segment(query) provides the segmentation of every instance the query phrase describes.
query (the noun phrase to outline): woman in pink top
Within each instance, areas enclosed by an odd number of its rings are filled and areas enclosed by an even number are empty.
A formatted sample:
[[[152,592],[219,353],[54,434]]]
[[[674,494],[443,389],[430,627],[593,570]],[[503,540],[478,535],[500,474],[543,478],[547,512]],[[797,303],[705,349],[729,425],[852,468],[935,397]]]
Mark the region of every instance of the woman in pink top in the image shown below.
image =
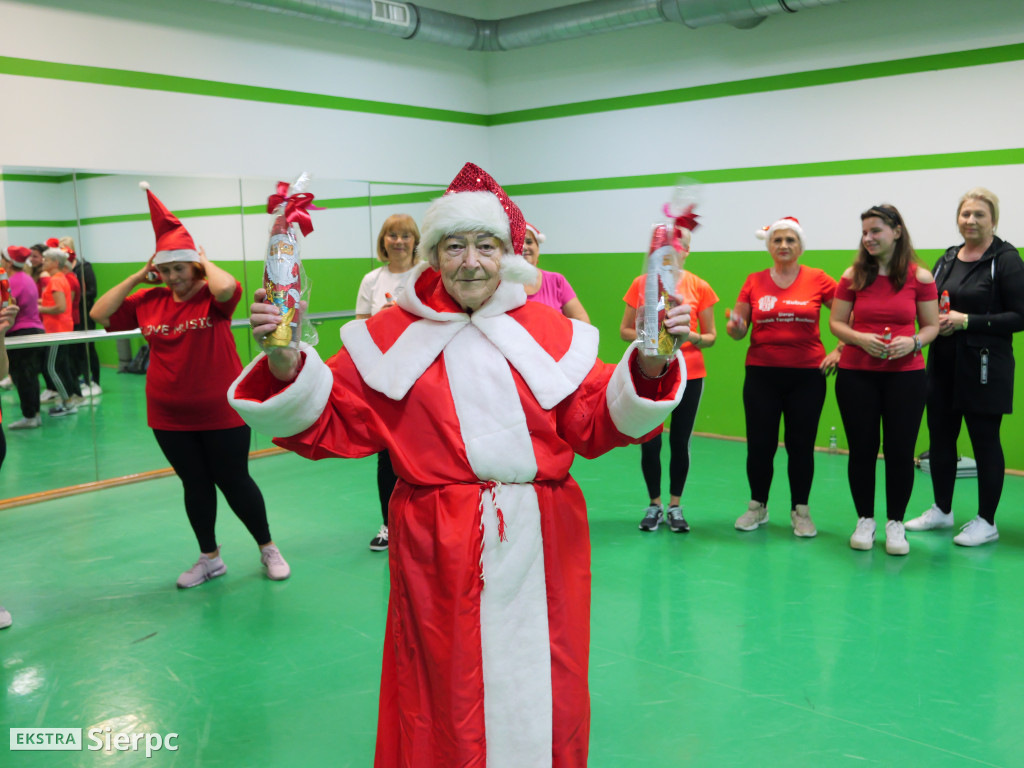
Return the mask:
[[[538,270],[538,278],[533,284],[525,286],[528,300],[536,301],[547,305],[559,311],[567,317],[589,323],[589,316],[567,280],[562,274]],[[535,226],[527,222],[523,253],[524,258],[532,265],[536,267],[539,259],[539,245],[546,238]]]
[[[913,452],[925,405],[927,383],[922,348],[935,339],[939,328],[936,286],[931,273],[918,262],[902,217],[895,207],[885,204],[872,207],[862,214],[862,241],[855,263],[843,273],[833,301],[830,329],[845,345],[839,364],[836,395],[849,446],[849,482],[859,521],[849,543],[856,550],[872,550],[876,527],[874,517],[875,467],[879,449],[879,428],[883,435],[887,503],[886,552],[892,555],[906,555],[909,551],[902,522],[913,486]]]

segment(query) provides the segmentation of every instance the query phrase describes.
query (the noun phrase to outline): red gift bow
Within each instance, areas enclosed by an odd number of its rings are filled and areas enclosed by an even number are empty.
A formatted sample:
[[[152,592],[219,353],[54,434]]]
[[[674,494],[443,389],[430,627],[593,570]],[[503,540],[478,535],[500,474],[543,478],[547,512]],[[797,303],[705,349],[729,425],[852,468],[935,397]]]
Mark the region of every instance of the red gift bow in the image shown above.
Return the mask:
[[[297,223],[304,237],[314,230],[309,210],[322,210],[324,208],[312,205],[315,196],[310,193],[300,193],[287,197],[289,182],[277,182],[277,193],[270,196],[267,202],[267,213],[273,213],[280,205],[285,204],[285,217],[288,224]]]
[[[699,215],[694,213],[695,205],[690,205],[678,216],[674,217],[671,212],[670,205],[666,203],[663,207],[663,211],[669,218],[673,220],[673,230],[672,245],[678,251],[682,251],[683,247],[680,239],[681,231],[684,229],[691,231],[695,230],[699,225],[698,221]]]

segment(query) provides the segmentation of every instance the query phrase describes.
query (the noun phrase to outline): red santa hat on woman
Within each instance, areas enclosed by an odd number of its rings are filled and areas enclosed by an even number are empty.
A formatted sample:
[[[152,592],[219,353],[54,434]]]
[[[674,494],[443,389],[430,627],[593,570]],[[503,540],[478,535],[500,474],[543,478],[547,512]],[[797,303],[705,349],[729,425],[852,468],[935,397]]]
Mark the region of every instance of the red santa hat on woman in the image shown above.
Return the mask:
[[[11,262],[13,267],[19,269],[23,269],[25,264],[31,253],[30,249],[23,246],[8,246],[6,251],[7,257]]]
[[[492,177],[473,163],[466,163],[443,195],[432,203],[424,215],[421,225],[421,239],[417,251],[419,258],[428,262],[436,269],[438,265],[437,245],[444,237],[459,232],[487,232],[501,240],[503,245],[501,268],[502,277],[513,282],[532,284],[538,277],[538,270],[521,256],[527,226],[521,211]]]
[[[794,217],[785,217],[755,232],[756,237],[769,243],[771,238],[775,231],[780,230],[791,230],[796,234],[801,244],[801,249],[805,249],[804,233],[798,220]]]
[[[527,230],[533,233],[535,239],[538,244],[542,243],[546,240],[546,236],[542,233],[541,233],[537,227],[529,222],[525,222],[525,226]]]
[[[146,191],[149,203],[151,220],[156,237],[156,249],[153,261],[154,265],[176,262],[201,262],[192,237],[176,216],[168,210],[160,200],[151,192],[148,182],[142,181],[139,186]]]

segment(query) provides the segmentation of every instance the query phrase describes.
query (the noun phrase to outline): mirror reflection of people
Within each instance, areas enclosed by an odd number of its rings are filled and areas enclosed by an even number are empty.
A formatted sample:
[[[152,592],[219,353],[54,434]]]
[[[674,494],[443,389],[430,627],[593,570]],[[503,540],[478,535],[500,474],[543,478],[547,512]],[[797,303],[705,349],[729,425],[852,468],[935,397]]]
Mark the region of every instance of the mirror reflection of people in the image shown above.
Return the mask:
[[[19,307],[12,304],[0,310],[0,379],[5,378],[9,373],[9,362],[5,340],[6,335],[13,326],[19,313]],[[6,454],[6,440],[3,430],[2,421],[3,423],[2,411],[0,411],[0,468],[1,470]],[[0,605],[0,630],[12,626],[12,616],[6,608]]]
[[[902,216],[893,205],[876,205],[861,214],[862,230],[861,244],[853,266],[844,271],[835,293],[830,320],[830,331],[845,344],[839,360],[835,392],[849,448],[849,482],[858,519],[849,543],[853,550],[872,550],[876,531],[874,512],[876,469],[880,429],[883,441],[886,509],[885,548],[889,555],[901,556],[909,553],[903,521],[914,482],[914,448],[924,411],[927,385],[922,348],[932,342],[938,333],[938,306],[935,282],[930,272],[919,264]]]
[[[391,306],[404,291],[416,261],[416,250],[420,241],[419,229],[411,216],[399,213],[389,216],[382,225],[377,239],[376,258],[384,264],[365,275],[361,280],[356,301],[356,320],[365,320],[386,307]],[[373,551],[386,551],[388,547],[388,507],[397,479],[388,451],[384,450],[377,454],[377,485],[382,518],[382,524],[377,534],[371,541],[369,547]]]
[[[45,333],[38,306],[38,288],[27,272],[31,251],[23,246],[9,246],[3,254],[2,264],[8,274],[13,298],[19,308],[18,313],[6,335],[10,337],[19,337]],[[19,430],[40,428],[42,422],[40,414],[41,403],[39,377],[44,365],[46,347],[20,347],[9,350],[9,374],[18,395],[22,418],[9,424],[8,429]]]
[[[412,765],[420,754],[430,765],[585,765],[589,738],[588,684],[590,564],[586,509],[580,489],[568,474],[574,455],[597,456],[616,446],[636,442],[658,427],[677,403],[684,387],[677,356],[670,363],[643,356],[633,344],[617,366],[597,361],[598,331],[526,298],[522,285],[536,279],[534,268],[520,256],[525,228],[520,210],[482,169],[467,163],[444,196],[430,205],[423,218],[419,251],[428,263],[418,265],[396,308],[343,326],[344,348],[325,365],[313,349],[269,349],[250,364],[228,393],[235,408],[258,430],[277,437],[275,442],[308,458],[363,457],[388,449],[399,477],[390,508],[389,561],[391,584],[381,684],[376,766]],[[258,301],[249,318],[259,344],[277,324],[277,310]],[[670,309],[666,324],[672,334],[689,335],[689,307]]]
[[[681,500],[690,467],[690,443],[703,390],[706,371],[702,351],[714,345],[717,336],[713,307],[720,300],[708,282],[683,268],[690,252],[691,230],[679,229],[679,238],[684,249],[678,254],[680,271],[676,292],[696,315],[696,321],[680,349],[686,363],[687,384],[683,397],[672,413],[669,434],[669,504],[667,510],[662,503],[661,433],[641,444],[641,468],[649,498],[649,503],[638,526],[641,531],[656,531],[663,519],[667,521],[671,530],[677,533],[689,533],[690,526],[684,515]],[[634,279],[624,297],[626,305],[620,327],[620,339],[633,342],[637,337],[636,322],[638,308],[643,300],[647,275],[641,275]]]
[[[940,331],[929,352],[927,418],[929,433],[929,460],[934,502],[924,514],[906,523],[907,530],[918,531],[949,528],[954,524],[952,505],[957,459],[956,441],[965,422],[978,472],[978,512],[952,540],[960,546],[976,546],[998,540],[999,534],[994,520],[1003,487],[1005,463],[1000,436],[1002,416],[1012,411],[1014,380],[1013,334],[1024,329],[1024,264],[1017,249],[994,234],[999,220],[999,198],[987,189],[974,187],[959,200],[956,221],[964,243],[948,248],[933,268],[937,291],[949,292],[950,311],[940,314]]]
[[[91,313],[93,319],[110,332],[140,329],[151,349],[146,377],[147,418],[159,446],[183,484],[186,512],[201,553],[195,565],[178,576],[177,587],[190,588],[227,573],[215,532],[218,488],[259,547],[261,563],[269,579],[284,580],[291,571],[271,537],[263,495],[247,470],[251,431],[229,406],[224,393],[241,368],[230,326],[231,316],[241,296],[241,286],[235,278],[211,262],[174,215],[147,189],[157,244],[156,253],[146,265],[98,298]],[[163,282],[163,286],[136,289]]]
[[[76,315],[74,330],[93,330],[98,326],[88,317],[97,296],[97,283],[92,265],[83,257],[76,252],[74,239],[70,236],[58,237],[59,247],[67,253],[70,267],[80,283],[82,313],[81,323]],[[100,364],[94,342],[73,345],[72,361],[75,374],[80,379],[83,396],[97,396],[103,393],[100,384]]]
[[[809,500],[814,473],[814,445],[826,393],[825,377],[835,371],[841,352],[841,345],[827,355],[820,336],[821,306],[831,308],[837,282],[822,270],[798,263],[804,251],[803,228],[796,218],[786,216],[757,234],[764,239],[773,264],[769,269],[748,275],[725,327],[729,337],[741,341],[750,329],[750,343],[746,359],[743,393],[747,444],[746,466],[750,495],[747,509],[733,524],[737,530],[750,532],[769,522],[768,503],[781,422],[787,458],[791,505],[790,521],[795,536],[809,538],[818,535],[810,513]]]
[[[64,333],[73,331],[73,291],[64,273],[68,255],[58,248],[47,248],[42,255],[43,274],[46,278],[38,303],[39,310],[46,333]],[[83,400],[77,378],[73,373],[71,362],[71,344],[54,344],[47,347],[45,363],[45,369],[56,393],[55,404],[47,413],[54,417],[66,417],[77,413],[77,407]]]
[[[559,311],[567,317],[589,323],[589,316],[566,278],[559,273],[542,270],[538,269],[538,276],[532,284],[525,286],[528,299],[541,302]],[[531,264],[537,268],[540,253],[539,246],[547,239],[535,226],[527,222],[523,253],[523,257]]]

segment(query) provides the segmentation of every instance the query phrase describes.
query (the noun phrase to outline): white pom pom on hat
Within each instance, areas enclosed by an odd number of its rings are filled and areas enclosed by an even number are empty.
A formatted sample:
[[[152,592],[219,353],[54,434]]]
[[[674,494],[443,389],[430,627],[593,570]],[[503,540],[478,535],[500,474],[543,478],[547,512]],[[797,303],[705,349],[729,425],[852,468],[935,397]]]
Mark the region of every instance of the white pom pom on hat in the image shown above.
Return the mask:
[[[794,217],[783,217],[777,221],[755,232],[755,236],[759,239],[766,241],[766,245],[775,231],[785,229],[793,231],[799,239],[801,244],[801,248],[805,248],[805,240],[803,230],[798,220]]]

